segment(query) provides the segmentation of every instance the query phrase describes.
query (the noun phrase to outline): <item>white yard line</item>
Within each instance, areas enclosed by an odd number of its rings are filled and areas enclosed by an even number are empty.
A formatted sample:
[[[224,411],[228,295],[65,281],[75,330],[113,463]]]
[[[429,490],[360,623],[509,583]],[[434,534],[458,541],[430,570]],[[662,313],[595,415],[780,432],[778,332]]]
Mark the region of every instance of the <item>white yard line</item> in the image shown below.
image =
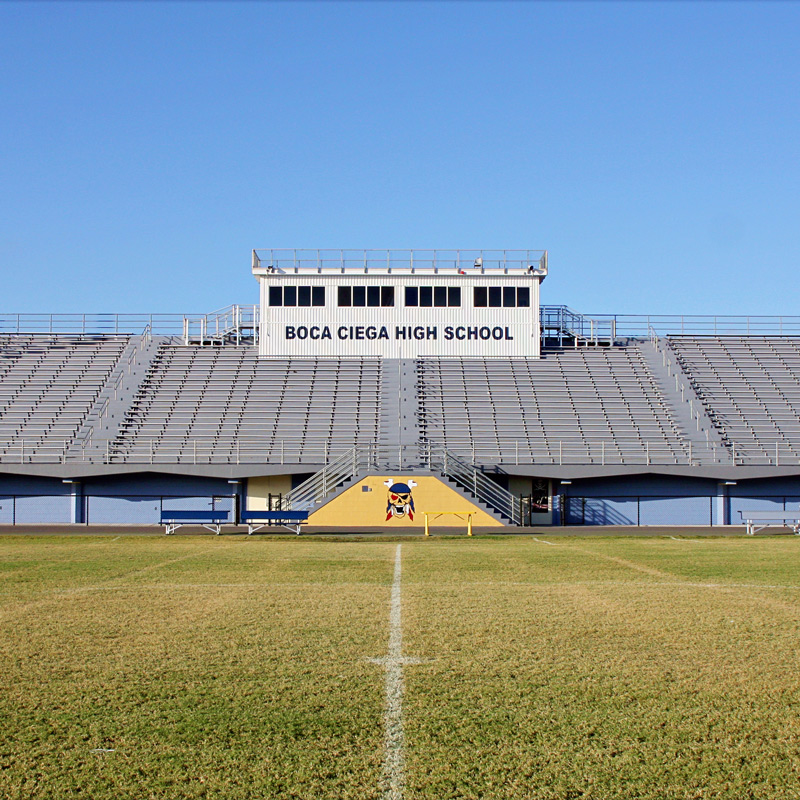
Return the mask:
[[[548,545],[555,546],[555,544],[546,540],[543,540],[536,537],[532,537],[534,541]]]
[[[404,795],[405,779],[404,751],[405,747],[402,708],[404,690],[403,665],[421,663],[421,659],[402,656],[401,591],[401,544],[396,549],[390,607],[388,652],[386,657],[370,660],[385,667],[385,750],[383,796],[385,800],[402,800]]]
[[[385,737],[386,756],[385,769],[386,788],[385,793],[386,800],[402,800],[404,785],[404,735],[402,715],[403,685],[403,675],[401,609],[401,545],[398,544],[395,557],[394,574],[391,595],[389,644],[385,667],[386,671],[385,690],[386,694]]]

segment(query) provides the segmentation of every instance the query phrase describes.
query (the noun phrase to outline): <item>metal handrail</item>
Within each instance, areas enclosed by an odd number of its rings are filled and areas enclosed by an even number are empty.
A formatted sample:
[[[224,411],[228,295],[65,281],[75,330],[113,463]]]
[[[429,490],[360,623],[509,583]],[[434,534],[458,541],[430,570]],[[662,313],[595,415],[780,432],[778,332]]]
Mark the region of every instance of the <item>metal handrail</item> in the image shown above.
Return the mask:
[[[517,526],[522,524],[521,500],[479,471],[474,465],[463,460],[448,450],[441,448],[432,448],[428,454],[428,462],[430,467],[437,470],[463,488],[472,493],[475,498],[504,516]]]
[[[285,273],[336,271],[340,273],[378,271],[383,273],[395,271],[405,273],[410,272],[443,273],[460,271],[469,274],[481,274],[524,270],[531,271],[539,278],[547,274],[547,250],[440,249],[418,250],[402,249],[394,250],[328,249],[253,249],[252,254],[252,268]]]
[[[81,462],[99,464],[220,464],[327,465],[347,457],[355,449],[359,454],[356,466],[360,469],[381,468],[402,471],[439,468],[443,461],[435,455],[446,450],[442,445],[431,443],[385,447],[361,445],[356,448],[335,448],[322,441],[313,446],[299,439],[274,440],[266,437],[241,437],[221,447],[217,436],[139,438],[134,444],[94,439],[88,433],[86,439],[74,438],[37,443],[18,437],[0,445],[0,464]],[[553,465],[559,466],[592,465],[636,466],[683,465],[789,466],[800,464],[800,453],[788,443],[777,441],[757,445],[728,441],[721,443],[689,444],[683,456],[668,448],[664,442],[587,442],[561,441],[535,442],[527,440],[508,441],[448,438],[446,451],[461,462],[484,469],[500,466]]]

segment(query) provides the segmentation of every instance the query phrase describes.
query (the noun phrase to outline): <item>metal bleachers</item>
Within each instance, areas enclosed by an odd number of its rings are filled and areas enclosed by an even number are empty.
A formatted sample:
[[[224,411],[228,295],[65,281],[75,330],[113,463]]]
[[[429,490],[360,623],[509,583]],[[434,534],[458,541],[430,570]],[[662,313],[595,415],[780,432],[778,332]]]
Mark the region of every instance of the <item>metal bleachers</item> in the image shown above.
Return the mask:
[[[443,445],[456,452],[470,454],[477,462],[621,464],[630,463],[689,463],[687,444],[636,343],[624,347],[579,349],[545,353],[541,359],[419,359],[418,364],[418,387],[421,432],[426,441]]]
[[[70,336],[51,334],[0,334],[0,456],[19,456],[21,460],[55,460],[63,458],[125,348],[129,336]]]
[[[800,337],[724,336],[670,336],[667,341],[679,364],[691,382],[709,417],[729,448],[736,463],[762,463],[779,464],[782,460],[796,463],[800,457]]]
[[[379,439],[381,364],[379,359],[259,359],[252,347],[223,346],[207,347],[164,344],[154,360],[110,449],[111,460],[140,461],[250,462],[321,463],[359,443],[370,443]]]

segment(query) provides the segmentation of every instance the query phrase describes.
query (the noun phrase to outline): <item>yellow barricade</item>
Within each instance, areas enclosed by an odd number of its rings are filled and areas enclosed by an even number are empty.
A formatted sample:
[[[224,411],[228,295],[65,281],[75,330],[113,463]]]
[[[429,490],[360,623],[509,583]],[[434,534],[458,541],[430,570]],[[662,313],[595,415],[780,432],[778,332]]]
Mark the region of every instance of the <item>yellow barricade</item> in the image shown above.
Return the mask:
[[[423,512],[425,517],[425,526],[424,533],[425,537],[430,536],[429,525],[429,518],[436,519],[445,515],[453,515],[461,519],[467,519],[467,535],[472,537],[472,518],[475,512],[471,511],[437,511],[435,512]]]

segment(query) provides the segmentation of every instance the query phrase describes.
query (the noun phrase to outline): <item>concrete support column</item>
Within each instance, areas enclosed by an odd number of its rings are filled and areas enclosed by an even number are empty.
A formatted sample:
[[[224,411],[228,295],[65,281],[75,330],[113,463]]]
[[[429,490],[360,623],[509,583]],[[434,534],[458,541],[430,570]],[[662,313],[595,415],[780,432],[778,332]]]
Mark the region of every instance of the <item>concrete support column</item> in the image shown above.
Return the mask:
[[[70,505],[70,523],[75,524],[79,524],[83,522],[83,494],[81,481],[77,480],[66,479],[61,482],[69,486],[71,502]]]
[[[717,525],[731,525],[730,514],[730,487],[737,484],[735,480],[717,483],[716,512]]]

